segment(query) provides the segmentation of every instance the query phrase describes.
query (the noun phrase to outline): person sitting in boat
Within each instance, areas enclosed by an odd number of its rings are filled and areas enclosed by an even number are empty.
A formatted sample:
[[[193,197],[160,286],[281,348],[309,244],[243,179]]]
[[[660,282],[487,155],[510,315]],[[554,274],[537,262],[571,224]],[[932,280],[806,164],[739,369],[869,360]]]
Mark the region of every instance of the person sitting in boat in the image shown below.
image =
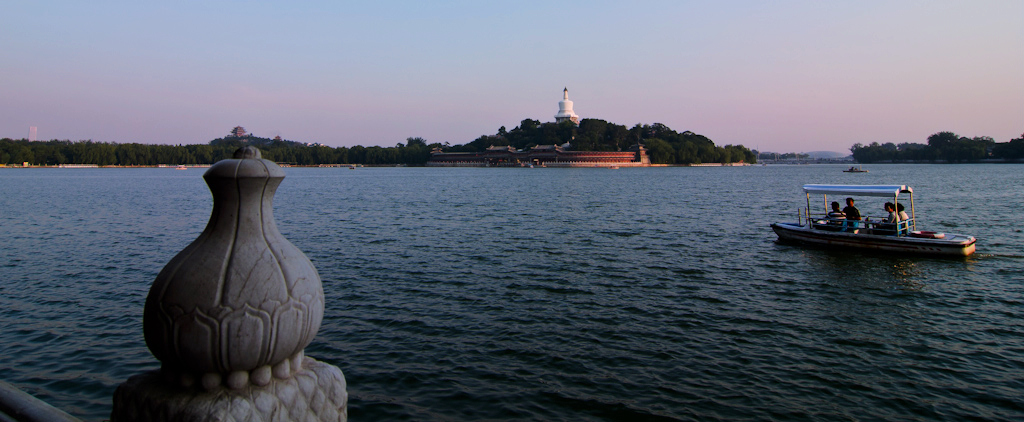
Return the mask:
[[[842,213],[844,214],[846,219],[851,220],[861,220],[861,215],[858,208],[855,206],[855,202],[853,198],[849,197],[845,199],[847,206],[842,209]]]
[[[833,201],[831,205],[832,210],[828,214],[828,218],[835,219],[845,219],[845,212],[841,211],[839,202]]]
[[[842,211],[844,214],[847,221],[845,231],[852,231],[856,232],[856,230],[859,226],[859,220],[861,220],[861,215],[858,208],[854,204],[855,202],[853,198],[849,197],[845,199],[847,206]]]
[[[896,211],[896,206],[890,202],[886,202],[883,207],[888,214],[880,223],[876,224],[873,234],[886,235],[895,235],[897,224],[899,221],[899,217]]]
[[[909,220],[909,216],[905,213],[905,207],[901,204],[897,203],[896,208],[898,216],[900,222],[905,222]],[[910,223],[903,223],[902,231],[905,232],[902,234],[907,234],[908,230],[909,230],[908,225]]]
[[[899,221],[905,221],[909,220],[909,216],[906,214],[904,205],[902,204],[896,204],[896,208],[898,215]]]
[[[832,209],[827,215],[828,221],[828,225],[833,226],[837,226],[832,229],[838,231],[843,224],[846,217],[845,213],[840,210],[840,204],[834,200],[831,204]]]
[[[896,211],[896,208],[894,204],[890,202],[886,202],[883,207],[887,213],[887,217],[881,222],[884,223],[891,224],[895,224],[899,221],[899,217]]]

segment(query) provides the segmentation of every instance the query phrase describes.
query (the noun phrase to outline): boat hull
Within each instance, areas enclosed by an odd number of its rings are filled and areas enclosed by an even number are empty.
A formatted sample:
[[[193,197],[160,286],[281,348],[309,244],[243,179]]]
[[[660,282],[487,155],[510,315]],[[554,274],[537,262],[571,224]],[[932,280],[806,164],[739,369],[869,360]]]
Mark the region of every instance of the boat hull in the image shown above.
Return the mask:
[[[858,249],[893,252],[904,254],[915,254],[964,257],[974,253],[976,240],[973,236],[954,234],[947,234],[942,238],[922,238],[864,234],[856,234],[848,232],[838,232],[815,229],[791,223],[775,223],[771,225],[779,239],[842,249]]]

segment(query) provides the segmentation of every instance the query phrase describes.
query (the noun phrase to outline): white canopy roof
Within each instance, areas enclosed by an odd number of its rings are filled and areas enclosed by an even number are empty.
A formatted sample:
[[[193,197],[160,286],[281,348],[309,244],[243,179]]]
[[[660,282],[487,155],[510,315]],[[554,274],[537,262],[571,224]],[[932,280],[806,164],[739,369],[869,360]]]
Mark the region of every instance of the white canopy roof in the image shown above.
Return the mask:
[[[914,192],[909,186],[903,185],[831,185],[809,184],[803,186],[803,190],[809,194],[830,194],[860,196],[872,196],[895,197],[901,192],[910,193]]]

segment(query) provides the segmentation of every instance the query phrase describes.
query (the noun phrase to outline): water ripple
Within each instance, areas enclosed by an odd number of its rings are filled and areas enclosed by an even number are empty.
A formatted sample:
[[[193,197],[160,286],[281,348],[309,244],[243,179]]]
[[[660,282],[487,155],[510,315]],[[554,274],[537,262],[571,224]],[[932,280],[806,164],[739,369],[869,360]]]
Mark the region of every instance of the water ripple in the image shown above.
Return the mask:
[[[1015,226],[1020,199],[996,188],[1024,183],[1014,166],[931,166],[885,166],[866,175],[865,182],[913,184],[921,222],[978,236],[978,256],[963,260],[893,257],[813,249],[777,243],[767,224],[791,220],[803,202],[798,187],[805,182],[844,183],[841,168],[835,166],[629,169],[613,172],[584,169],[291,169],[274,202],[279,228],[318,266],[328,300],[323,327],[306,354],[343,368],[348,379],[352,420],[701,420],[1022,419],[1024,324],[1020,324],[1024,290],[1020,262],[1024,233]],[[141,334],[142,304],[159,268],[197,236],[209,217],[211,198],[197,173],[135,170],[0,172],[0,196],[22,200],[5,203],[0,253],[0,367],[6,380],[76,415],[95,421],[108,417],[113,389],[129,376],[156,367]],[[974,205],[983,198],[991,203],[982,219]]]

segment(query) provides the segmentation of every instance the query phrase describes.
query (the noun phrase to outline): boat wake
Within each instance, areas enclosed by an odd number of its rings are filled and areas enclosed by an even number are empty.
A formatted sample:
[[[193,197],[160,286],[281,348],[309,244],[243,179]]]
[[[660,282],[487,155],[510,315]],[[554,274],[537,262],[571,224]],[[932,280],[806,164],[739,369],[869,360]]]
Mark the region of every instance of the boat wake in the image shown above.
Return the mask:
[[[1010,254],[982,253],[978,253],[971,257],[976,259],[999,258],[1022,259],[1024,259],[1024,254]]]

